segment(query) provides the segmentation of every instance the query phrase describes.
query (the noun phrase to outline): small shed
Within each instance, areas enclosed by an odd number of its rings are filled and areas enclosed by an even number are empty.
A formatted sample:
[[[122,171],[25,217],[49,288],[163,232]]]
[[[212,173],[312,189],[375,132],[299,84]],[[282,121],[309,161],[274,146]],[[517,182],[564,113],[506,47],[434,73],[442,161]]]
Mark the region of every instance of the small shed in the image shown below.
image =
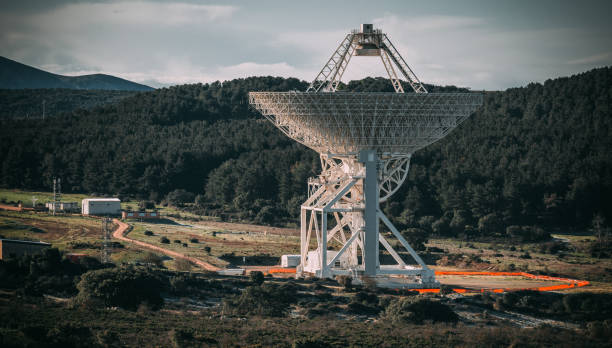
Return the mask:
[[[297,267],[300,263],[301,256],[299,255],[282,255],[281,258],[281,267],[289,268],[290,267]]]
[[[5,239],[0,239],[0,261],[9,257],[19,257],[26,254],[35,254],[41,252],[43,249],[51,247],[51,244],[43,242]]]
[[[121,215],[121,209],[120,202],[119,198],[90,198],[82,200],[82,215]]]

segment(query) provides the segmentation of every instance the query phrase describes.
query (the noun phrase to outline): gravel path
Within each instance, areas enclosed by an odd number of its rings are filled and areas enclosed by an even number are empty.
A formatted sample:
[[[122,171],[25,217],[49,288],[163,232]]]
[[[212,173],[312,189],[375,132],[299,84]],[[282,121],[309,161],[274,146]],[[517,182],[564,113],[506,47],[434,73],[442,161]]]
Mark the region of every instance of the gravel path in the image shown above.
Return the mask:
[[[129,225],[117,219],[113,219],[113,222],[119,226],[113,233],[113,237],[122,241],[126,242],[151,250],[162,253],[171,257],[176,258],[184,259],[206,270],[213,271],[218,271],[222,269],[207,262],[191,257],[185,255],[177,252],[144,242],[132,239],[126,236],[128,232]]]

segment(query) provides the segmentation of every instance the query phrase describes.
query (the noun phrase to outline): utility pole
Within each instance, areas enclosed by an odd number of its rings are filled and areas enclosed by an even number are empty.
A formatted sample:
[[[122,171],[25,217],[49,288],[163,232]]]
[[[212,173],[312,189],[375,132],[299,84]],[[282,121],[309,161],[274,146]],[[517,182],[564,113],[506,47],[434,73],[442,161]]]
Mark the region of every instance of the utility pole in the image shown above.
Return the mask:
[[[61,179],[59,178],[53,178],[53,215],[55,215],[57,207],[57,206],[61,200]]]
[[[104,217],[102,220],[102,231],[103,245],[101,261],[104,263],[110,263],[110,245],[111,231],[111,227],[112,223],[110,218]]]

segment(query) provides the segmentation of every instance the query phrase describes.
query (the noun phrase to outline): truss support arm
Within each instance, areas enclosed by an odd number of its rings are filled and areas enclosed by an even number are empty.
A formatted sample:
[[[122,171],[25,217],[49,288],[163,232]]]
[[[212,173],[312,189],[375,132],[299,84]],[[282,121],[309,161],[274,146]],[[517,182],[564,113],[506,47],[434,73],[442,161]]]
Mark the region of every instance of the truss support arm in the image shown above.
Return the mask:
[[[306,92],[319,92],[323,87],[323,91],[330,92],[335,92],[341,80],[341,78],[354,52],[355,48],[353,41],[355,34],[348,34],[313,81],[308,88]]]
[[[399,53],[395,47],[392,43],[388,38],[386,34],[383,34],[383,48],[399,69],[407,80],[416,93],[428,93],[427,91],[418,78]]]
[[[381,211],[378,211],[378,216],[400,242],[408,251],[417,263],[425,270],[430,270],[424,262],[416,252],[404,238],[388,219]]]

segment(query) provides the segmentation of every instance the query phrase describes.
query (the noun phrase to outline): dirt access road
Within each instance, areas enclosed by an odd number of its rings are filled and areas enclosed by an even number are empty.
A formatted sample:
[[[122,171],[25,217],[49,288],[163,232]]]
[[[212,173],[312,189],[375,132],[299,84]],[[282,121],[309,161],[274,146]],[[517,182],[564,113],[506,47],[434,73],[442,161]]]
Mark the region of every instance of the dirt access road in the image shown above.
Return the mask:
[[[117,219],[113,219],[113,222],[119,226],[113,233],[113,237],[122,241],[130,243],[153,251],[160,252],[171,257],[176,258],[183,259],[188,261],[206,270],[211,271],[218,271],[221,269],[211,264],[195,258],[187,256],[183,254],[169,250],[144,242],[132,239],[127,237],[126,235],[129,230],[129,225]]]

